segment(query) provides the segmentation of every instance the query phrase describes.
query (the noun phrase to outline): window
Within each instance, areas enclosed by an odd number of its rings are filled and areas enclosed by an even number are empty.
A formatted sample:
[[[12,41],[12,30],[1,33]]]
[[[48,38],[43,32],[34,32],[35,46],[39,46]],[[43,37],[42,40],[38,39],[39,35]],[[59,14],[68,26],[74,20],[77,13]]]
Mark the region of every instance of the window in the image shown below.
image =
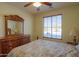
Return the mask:
[[[55,38],[61,39],[62,35],[62,15],[58,15],[54,16],[44,17],[44,37]]]

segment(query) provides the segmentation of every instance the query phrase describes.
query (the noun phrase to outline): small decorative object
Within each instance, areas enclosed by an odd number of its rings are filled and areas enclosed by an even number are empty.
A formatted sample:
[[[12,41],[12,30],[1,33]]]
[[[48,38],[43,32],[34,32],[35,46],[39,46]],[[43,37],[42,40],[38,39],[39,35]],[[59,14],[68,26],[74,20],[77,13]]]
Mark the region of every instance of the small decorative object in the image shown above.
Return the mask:
[[[76,41],[78,36],[78,32],[75,28],[70,31],[70,35],[72,38],[74,42],[72,43],[76,44]]]

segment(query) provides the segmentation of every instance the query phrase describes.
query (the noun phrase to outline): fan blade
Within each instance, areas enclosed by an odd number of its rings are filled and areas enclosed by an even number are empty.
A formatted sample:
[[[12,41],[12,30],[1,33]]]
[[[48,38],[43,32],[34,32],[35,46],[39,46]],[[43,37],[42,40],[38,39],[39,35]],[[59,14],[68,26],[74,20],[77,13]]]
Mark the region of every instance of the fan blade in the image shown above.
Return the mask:
[[[33,3],[34,2],[31,2],[25,5],[23,6],[26,7],[27,7]]]
[[[44,4],[48,6],[52,6],[52,3],[48,2],[42,2],[40,3]]]

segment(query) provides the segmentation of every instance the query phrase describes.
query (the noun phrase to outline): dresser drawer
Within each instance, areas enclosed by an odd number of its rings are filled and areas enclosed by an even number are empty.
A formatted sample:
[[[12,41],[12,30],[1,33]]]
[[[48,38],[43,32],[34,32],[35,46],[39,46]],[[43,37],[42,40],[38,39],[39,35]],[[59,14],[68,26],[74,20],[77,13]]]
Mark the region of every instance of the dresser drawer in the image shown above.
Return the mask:
[[[0,53],[4,55],[9,53],[12,49],[22,45],[26,44],[30,42],[30,37],[28,36],[20,36],[16,37],[12,37],[12,40],[10,36],[10,38],[5,38],[1,40],[0,41]]]
[[[18,41],[16,40],[12,41],[9,41],[8,44],[9,46],[16,47],[18,46]]]

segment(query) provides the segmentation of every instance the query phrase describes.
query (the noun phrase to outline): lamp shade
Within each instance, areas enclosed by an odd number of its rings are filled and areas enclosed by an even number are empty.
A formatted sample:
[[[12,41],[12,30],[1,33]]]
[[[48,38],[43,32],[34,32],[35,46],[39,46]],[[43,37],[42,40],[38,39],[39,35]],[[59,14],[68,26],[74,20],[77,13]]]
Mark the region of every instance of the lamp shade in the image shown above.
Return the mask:
[[[78,31],[76,29],[72,29],[70,32],[70,36],[74,37],[75,35],[77,38],[78,34]]]

